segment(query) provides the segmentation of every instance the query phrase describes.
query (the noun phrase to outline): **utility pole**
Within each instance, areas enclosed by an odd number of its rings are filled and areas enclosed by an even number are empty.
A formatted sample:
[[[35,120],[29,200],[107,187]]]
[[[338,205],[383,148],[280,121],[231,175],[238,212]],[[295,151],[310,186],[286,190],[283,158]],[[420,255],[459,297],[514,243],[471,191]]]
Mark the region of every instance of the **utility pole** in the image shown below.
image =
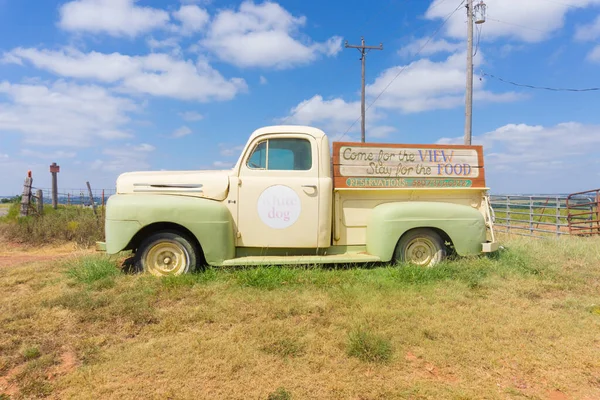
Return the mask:
[[[467,145],[471,145],[472,131],[472,112],[473,90],[473,33],[474,29],[473,10],[473,0],[468,0],[466,4],[468,21],[467,22],[468,27],[467,46],[467,71],[466,94],[465,121],[464,144]]]
[[[362,70],[361,97],[361,142],[365,143],[365,78],[365,74],[366,54],[371,50],[383,50],[383,46],[380,42],[380,46],[366,46],[365,43],[364,37],[361,37],[361,45],[349,45],[347,41],[345,43],[345,48],[355,48],[359,50],[361,54]]]
[[[474,1],[472,0],[467,0],[467,6],[466,4],[468,21],[467,50],[467,68],[466,95],[465,118],[465,122],[464,145],[471,145],[472,139],[472,116],[473,94],[473,60],[474,56],[473,49],[474,24],[478,25],[483,24],[486,20],[486,11],[487,7],[483,0],[480,0],[478,4],[473,5]]]

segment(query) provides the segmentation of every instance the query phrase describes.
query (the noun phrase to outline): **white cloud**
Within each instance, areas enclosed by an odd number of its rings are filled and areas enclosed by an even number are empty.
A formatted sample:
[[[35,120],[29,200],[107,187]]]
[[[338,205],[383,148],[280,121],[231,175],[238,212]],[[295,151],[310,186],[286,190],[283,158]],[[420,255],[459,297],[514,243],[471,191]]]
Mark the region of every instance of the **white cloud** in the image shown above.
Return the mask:
[[[600,14],[592,23],[585,25],[580,26],[576,28],[575,38],[578,40],[587,41],[591,41],[597,39],[600,35]]]
[[[215,161],[214,163],[213,161],[213,166],[217,168],[229,169],[233,167],[233,163],[224,161]]]
[[[181,34],[188,35],[200,31],[204,28],[209,21],[210,17],[207,11],[195,5],[182,5],[179,10],[173,13],[174,18],[181,22]]]
[[[26,157],[30,157],[42,159],[50,159],[56,161],[67,158],[72,158],[76,157],[76,153],[71,151],[66,151],[60,150],[52,152],[44,151],[40,151],[28,149],[23,149],[20,154]]]
[[[267,78],[261,75],[259,79],[259,83],[262,85],[264,85],[268,83],[267,79],[265,79]]]
[[[449,109],[459,106],[464,103],[465,84],[465,53],[457,53],[449,56],[446,60],[435,62],[428,59],[421,59],[406,66],[396,66],[383,71],[374,82],[366,87],[367,95],[372,98],[379,95],[398,74],[398,76],[378,100],[376,104],[380,108],[397,109],[405,113],[413,113],[438,109]],[[491,102],[500,102],[513,101],[520,99],[518,95],[512,92],[496,94],[483,90],[484,81],[474,80],[474,96],[475,100]],[[475,65],[481,64],[481,54],[475,58]],[[405,70],[399,76],[398,73],[403,69]]]
[[[587,59],[591,61],[600,63],[600,45],[596,45],[590,52],[587,57]]]
[[[241,152],[245,147],[245,145],[241,145],[233,146],[227,144],[221,143],[219,145],[220,150],[220,154],[224,157],[240,156]]]
[[[173,56],[178,57],[182,56],[182,50],[179,44],[179,38],[174,37],[170,37],[166,39],[160,40],[155,39],[152,37],[147,39],[146,43],[152,52],[164,49],[169,51]]]
[[[148,169],[150,166],[147,160],[150,155],[155,149],[155,147],[146,143],[137,145],[127,144],[124,146],[117,148],[108,148],[103,150],[103,154],[111,157],[107,160],[102,160],[98,159],[93,162],[91,166],[92,170],[101,170],[115,173],[119,173],[131,171]]]
[[[211,50],[222,60],[241,67],[266,67],[285,68],[308,63],[314,60],[321,54],[332,56],[338,53],[341,49],[341,37],[334,36],[322,43],[312,43],[307,40],[296,39],[298,29],[306,24],[306,17],[295,17],[277,3],[267,2],[256,4],[251,1],[245,1],[239,6],[239,11],[221,10],[215,17],[210,27],[206,38],[201,41],[201,45]]]
[[[311,98],[303,101],[291,109],[289,116],[278,120],[279,123],[287,123],[313,126],[321,129],[329,135],[330,141],[347,140],[356,140],[355,135],[360,134],[360,101],[348,102],[340,98],[336,98],[329,100],[324,100],[321,95],[316,95]],[[365,133],[368,140],[371,138],[382,138],[396,130],[388,126],[379,126],[378,124],[384,117],[376,107],[371,107],[366,113],[366,126]]]
[[[551,126],[519,124],[508,124],[493,131],[473,136],[473,144],[480,144],[484,146],[486,173],[492,190],[497,193],[508,189],[529,193],[546,193],[557,187],[557,181],[564,190],[574,191],[589,189],[589,175],[584,172],[589,170],[589,164],[597,158],[595,150],[600,144],[600,125],[587,125],[575,122],[567,122]],[[438,144],[463,144],[463,137],[439,139]],[[535,176],[535,179],[523,179],[523,174]]]
[[[191,134],[193,132],[192,131],[189,127],[185,126],[182,126],[174,131],[171,136],[171,137],[176,138],[180,138]]]
[[[72,49],[67,49],[60,51],[41,50],[29,48],[16,48],[3,56],[3,62],[29,61],[37,67],[65,77],[92,79],[108,83],[118,83],[123,91],[188,100],[195,100],[205,102],[216,100],[229,100],[239,92],[248,89],[245,80],[238,78],[227,80],[204,60],[200,59],[195,63],[190,60],[181,60],[166,54],[151,54],[144,56],[130,56],[117,53],[108,54],[95,52],[85,53]]]
[[[193,111],[187,111],[185,112],[180,112],[179,114],[185,121],[192,122],[203,120],[204,116],[197,112]]]
[[[106,89],[92,85],[78,85],[60,81],[48,86],[41,84],[14,84],[5,81],[0,83],[0,93],[6,95],[9,101],[0,103],[0,131],[23,133],[26,143],[47,146],[90,146],[99,139],[110,140],[126,138],[132,136],[124,127],[129,121],[127,113],[137,110],[137,106],[129,99],[111,95]]]
[[[582,41],[594,41],[600,37],[600,14],[592,23],[578,27],[576,31],[575,38]],[[600,62],[600,45],[596,45],[587,55],[587,60],[594,62]]]
[[[397,132],[397,129],[391,126],[376,126],[372,128],[365,132],[365,136],[367,133],[370,138],[385,138],[389,136],[391,134]]]
[[[553,33],[563,27],[566,14],[578,8],[583,8],[596,4],[600,4],[600,0],[570,0],[566,2],[542,0],[486,0],[488,15],[488,19],[483,26],[484,34],[484,40],[506,37],[528,42],[537,42],[548,39]],[[448,36],[458,39],[466,38],[466,12],[462,6],[450,19],[446,25],[446,32]],[[456,7],[456,3],[443,0],[434,0],[424,16],[429,19],[437,19],[446,18]]]
[[[439,53],[453,53],[462,49],[465,47],[464,43],[456,42],[450,42],[444,39],[436,40],[431,40],[428,38],[420,38],[401,48],[398,52],[401,56],[413,56],[418,53],[423,56],[428,56]]]
[[[105,33],[117,37],[122,36],[135,37],[141,34],[166,26],[170,18],[166,11],[149,7],[142,7],[135,4],[137,0],[75,0],[64,4],[60,8],[60,17],[59,26],[63,29],[70,31],[96,33]]]
[[[298,124],[314,126],[329,131],[333,131],[337,133],[343,132],[348,129],[353,122],[360,116],[360,101],[348,102],[340,98],[336,98],[329,100],[324,100],[321,95],[316,95],[311,98],[303,101],[290,110],[290,116],[286,119],[286,123]],[[371,110],[367,115],[367,119],[373,114]]]

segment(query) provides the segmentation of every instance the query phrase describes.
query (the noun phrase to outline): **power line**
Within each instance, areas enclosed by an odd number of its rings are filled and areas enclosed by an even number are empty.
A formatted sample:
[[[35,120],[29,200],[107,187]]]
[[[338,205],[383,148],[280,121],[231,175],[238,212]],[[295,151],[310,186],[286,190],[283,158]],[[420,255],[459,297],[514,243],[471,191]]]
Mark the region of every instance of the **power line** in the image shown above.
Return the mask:
[[[373,14],[362,23],[357,30],[360,31],[372,22],[375,18],[380,16],[386,9],[386,7],[381,7],[377,13]],[[315,97],[315,95],[311,98],[294,111],[294,113],[289,115],[281,121],[281,124],[284,124],[291,118],[307,105],[312,102]],[[392,2],[388,2],[385,6],[389,6]],[[406,0],[404,1],[410,1]],[[446,0],[441,0],[444,1]]]
[[[596,87],[580,89],[572,88],[559,88],[536,86],[527,84],[523,84],[514,82],[486,73],[482,73],[482,77],[489,77],[505,83],[520,87],[530,88],[531,89],[552,91],[559,92],[581,92],[600,91],[600,87]]]
[[[492,18],[488,16],[487,19],[488,20],[493,21],[507,25],[513,26],[521,28],[535,31],[543,33],[547,33],[547,31],[542,30],[526,26],[513,23],[507,22],[500,20]]]
[[[462,0],[460,4],[450,13],[432,34],[428,39],[419,49],[413,58],[417,58],[424,49],[439,32],[445,25],[448,21],[462,6],[467,0]],[[394,77],[369,105],[366,110],[367,112],[371,107],[383,94],[391,85],[410,65],[409,63],[400,69],[400,70]],[[362,117],[358,117],[342,135],[335,140],[339,140],[344,137],[361,118]]]

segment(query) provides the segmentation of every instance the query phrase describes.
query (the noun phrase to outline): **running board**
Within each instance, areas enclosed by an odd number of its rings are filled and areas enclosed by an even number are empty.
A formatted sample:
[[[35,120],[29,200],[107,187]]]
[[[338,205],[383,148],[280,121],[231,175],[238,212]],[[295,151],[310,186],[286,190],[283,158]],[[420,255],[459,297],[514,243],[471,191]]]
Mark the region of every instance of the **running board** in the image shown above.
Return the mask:
[[[380,257],[362,253],[346,253],[342,254],[331,255],[299,256],[249,256],[226,260],[221,264],[224,266],[238,266],[275,265],[295,265],[318,264],[333,264],[360,263],[381,262]]]

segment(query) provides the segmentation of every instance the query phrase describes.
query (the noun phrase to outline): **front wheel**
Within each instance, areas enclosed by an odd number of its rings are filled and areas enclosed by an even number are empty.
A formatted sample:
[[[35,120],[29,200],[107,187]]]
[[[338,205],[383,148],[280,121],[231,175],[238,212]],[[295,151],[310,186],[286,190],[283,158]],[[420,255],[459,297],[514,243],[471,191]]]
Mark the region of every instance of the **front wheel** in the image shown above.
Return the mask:
[[[446,247],[443,240],[438,233],[431,229],[426,229],[415,229],[404,234],[399,241],[394,252],[394,260],[398,263],[408,263],[424,267],[431,267],[439,263],[446,258]]]
[[[150,236],[141,243],[135,255],[135,262],[136,270],[150,273],[155,276],[179,275],[193,271],[197,264],[199,253],[198,249],[190,239],[185,236],[178,233],[165,231],[163,232],[158,232]]]

